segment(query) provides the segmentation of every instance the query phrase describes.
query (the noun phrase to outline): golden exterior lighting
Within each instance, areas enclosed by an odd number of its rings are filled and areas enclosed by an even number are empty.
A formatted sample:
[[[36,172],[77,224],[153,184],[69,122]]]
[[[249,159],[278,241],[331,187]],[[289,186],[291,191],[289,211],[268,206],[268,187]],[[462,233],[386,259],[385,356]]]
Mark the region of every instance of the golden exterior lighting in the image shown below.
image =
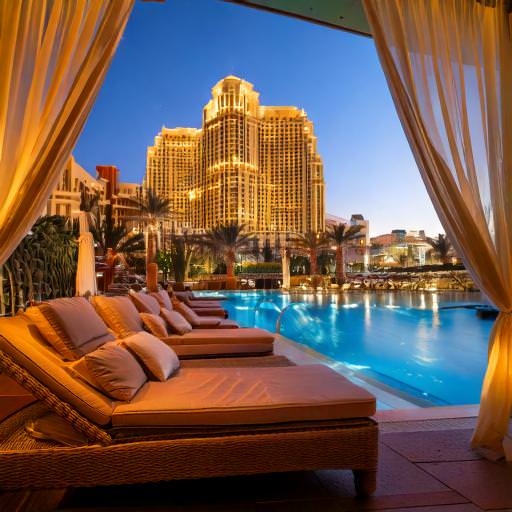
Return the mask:
[[[271,107],[259,105],[259,95],[250,83],[233,76],[228,76],[216,84],[212,90],[212,98],[203,109],[202,128],[165,128],[156,136],[154,146],[148,147],[145,186],[170,199],[173,211],[179,214],[178,228],[206,230],[220,223],[235,221],[246,224],[247,229],[264,236],[325,230],[325,220],[323,164],[317,152],[313,124],[302,109],[295,107]]]

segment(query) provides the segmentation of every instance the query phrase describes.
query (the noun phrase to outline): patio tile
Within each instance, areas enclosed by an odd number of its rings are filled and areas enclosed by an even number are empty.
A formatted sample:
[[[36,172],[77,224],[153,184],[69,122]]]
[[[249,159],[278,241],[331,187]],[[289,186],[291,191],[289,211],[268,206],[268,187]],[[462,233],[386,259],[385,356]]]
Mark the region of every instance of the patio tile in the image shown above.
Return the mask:
[[[386,445],[413,462],[434,462],[453,461],[476,460],[482,458],[470,448],[470,441],[473,430],[461,430],[428,431],[418,432],[394,433],[382,434],[381,441]]]
[[[381,443],[379,449],[378,487],[375,496],[430,493],[440,492],[449,490],[446,486],[386,446]],[[322,482],[335,496],[354,496],[354,486],[351,472],[330,470],[327,471],[318,471],[317,474]]]
[[[139,485],[116,486],[105,488],[77,489],[62,505],[63,509],[76,510],[76,506],[93,508],[94,506],[109,507],[124,506],[128,509],[139,510],[150,507],[157,507],[166,504],[170,510],[182,510],[178,507],[188,507],[192,510],[200,510],[203,506],[211,507],[207,510],[238,510],[242,503],[246,510],[250,503],[252,508],[256,502],[262,502],[326,498],[330,496],[313,472],[297,472],[225,478],[218,478]]]
[[[350,497],[340,497],[328,499],[323,499],[275,502],[265,503],[258,503],[258,512],[295,512],[299,511],[310,512],[347,512],[370,511],[411,510],[411,512],[437,510],[436,504],[441,504],[438,512],[481,512],[477,507],[465,509],[450,509],[448,504],[455,504],[468,505],[467,499],[452,491],[445,492],[420,494],[412,494],[392,496],[381,496],[365,499]]]
[[[471,501],[484,510],[495,509],[512,509],[512,465],[508,465],[504,462],[493,462],[485,460],[476,460],[474,461],[430,463],[420,464],[419,466]]]
[[[381,512],[482,512],[481,509],[472,504],[468,503],[467,504],[447,505],[435,506],[417,507],[413,507],[394,509],[388,509]]]

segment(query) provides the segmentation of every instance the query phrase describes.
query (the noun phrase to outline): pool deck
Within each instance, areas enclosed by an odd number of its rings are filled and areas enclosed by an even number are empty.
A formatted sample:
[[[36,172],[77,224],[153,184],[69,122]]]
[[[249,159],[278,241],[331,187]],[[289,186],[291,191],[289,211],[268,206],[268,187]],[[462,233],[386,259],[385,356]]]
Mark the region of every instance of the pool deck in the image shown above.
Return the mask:
[[[355,498],[352,477],[349,471],[330,470],[197,480],[102,488],[78,489],[67,492],[57,510],[72,512],[187,512],[254,512],[331,512],[375,510],[387,512],[474,512],[489,510],[504,512],[512,510],[512,465],[502,461],[492,462],[484,459],[469,448],[470,437],[476,422],[478,406],[437,407],[423,408],[411,404],[404,408],[385,408],[378,411],[376,417],[380,424],[380,444],[378,486],[374,496],[364,500]],[[32,400],[26,392],[4,376],[0,375],[0,418]],[[299,347],[283,337],[276,343],[276,352],[285,355],[298,364],[327,362],[313,351]],[[26,503],[58,503],[62,496],[59,491],[41,491],[34,493],[27,491]],[[389,406],[402,403],[399,397],[397,403],[377,389],[378,400]],[[52,510],[29,505],[19,510]],[[7,508],[0,492],[0,511],[12,509]]]

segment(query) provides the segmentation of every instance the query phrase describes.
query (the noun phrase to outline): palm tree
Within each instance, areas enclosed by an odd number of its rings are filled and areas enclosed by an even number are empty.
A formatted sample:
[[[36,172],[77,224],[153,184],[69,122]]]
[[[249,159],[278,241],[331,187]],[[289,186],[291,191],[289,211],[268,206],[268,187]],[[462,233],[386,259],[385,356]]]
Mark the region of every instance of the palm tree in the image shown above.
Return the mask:
[[[327,238],[324,232],[307,231],[307,232],[297,235],[293,242],[295,248],[302,252],[306,253],[310,261],[310,271],[311,275],[318,275],[318,256],[320,251],[324,250],[327,246]]]
[[[253,247],[253,243],[254,237],[250,234],[245,232],[245,226],[235,221],[225,224],[221,224],[206,232],[201,241],[215,254],[222,256],[226,265],[227,283],[231,288],[234,284],[234,267],[237,253],[250,251]]]
[[[182,235],[171,235],[171,244],[170,255],[174,272],[174,277],[179,289],[181,288],[183,283],[187,278],[192,257],[195,254],[201,253],[201,240],[199,237],[189,235],[185,230]]]
[[[170,200],[162,197],[157,194],[150,188],[141,193],[134,199],[139,212],[136,220],[142,222],[147,230],[148,234],[148,244],[146,256],[146,263],[154,262],[156,255],[157,246],[156,235],[158,231],[159,223],[170,216],[171,212],[170,204]]]
[[[449,252],[450,253],[452,249],[452,245],[450,241],[446,235],[442,234],[438,234],[438,238],[427,238],[428,245],[431,245],[435,253],[441,261],[443,265],[447,265],[450,260]]]
[[[137,220],[143,223],[146,229],[147,233],[146,262],[146,283],[149,288],[153,289],[157,286],[156,277],[157,270],[149,272],[149,266],[155,262],[158,246],[157,234],[160,222],[170,216],[170,200],[166,198],[161,197],[149,187],[134,200],[139,211]]]
[[[99,211],[95,216],[94,221],[90,227],[90,230],[101,252],[105,257],[105,262],[109,267],[105,274],[104,287],[106,292],[113,279],[115,261],[119,260],[127,267],[126,256],[131,253],[144,250],[144,237],[142,233],[130,233],[125,225],[115,225],[113,220],[112,211],[112,205],[108,204],[105,207],[105,213],[104,218],[101,222],[99,215]]]
[[[342,284],[346,280],[344,254],[344,249],[347,242],[358,237],[363,226],[359,225],[355,225],[349,226],[344,223],[338,223],[338,224],[330,226],[327,235],[329,241],[335,245],[336,249],[336,280],[338,284]]]

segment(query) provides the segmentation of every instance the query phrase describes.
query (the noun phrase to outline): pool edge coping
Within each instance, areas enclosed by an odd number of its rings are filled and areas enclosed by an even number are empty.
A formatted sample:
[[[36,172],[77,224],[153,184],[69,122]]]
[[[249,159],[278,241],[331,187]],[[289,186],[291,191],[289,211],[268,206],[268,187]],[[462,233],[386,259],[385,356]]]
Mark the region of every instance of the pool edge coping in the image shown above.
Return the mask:
[[[359,374],[354,370],[326,355],[321,353],[310,347],[279,334],[275,334],[278,345],[277,353],[287,356],[293,361],[293,356],[286,349],[292,349],[317,362],[328,366],[357,384],[361,385],[375,395],[377,400],[392,408],[377,410],[375,417],[383,422],[406,421],[418,421],[430,419],[465,418],[478,416],[479,404],[438,406],[434,405],[428,405],[426,399],[421,406],[418,400],[402,392],[368,377]],[[298,360],[296,364],[307,364],[307,362]]]

